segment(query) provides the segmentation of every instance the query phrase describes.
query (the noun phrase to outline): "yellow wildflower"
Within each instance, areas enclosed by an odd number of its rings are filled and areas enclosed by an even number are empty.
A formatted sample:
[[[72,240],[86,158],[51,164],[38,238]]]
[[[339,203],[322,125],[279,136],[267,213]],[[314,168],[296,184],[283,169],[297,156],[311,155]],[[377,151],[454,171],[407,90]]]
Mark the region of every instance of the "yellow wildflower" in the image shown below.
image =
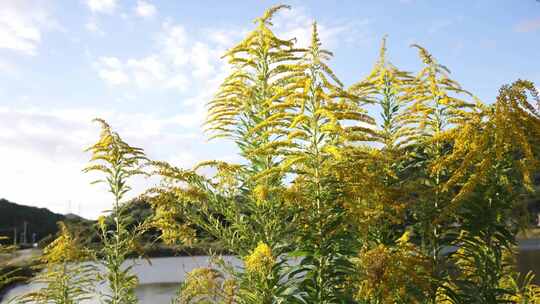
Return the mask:
[[[343,158],[342,154],[336,146],[326,146],[324,149],[324,151],[331,154],[335,159],[340,160]]]
[[[105,220],[106,222],[106,217],[102,215],[100,216],[99,216],[97,220],[100,228],[103,231],[107,230],[106,229],[106,225]]]
[[[184,287],[183,287],[181,299],[182,300],[187,303],[199,297],[204,297],[208,296],[211,297],[217,294],[220,285],[219,282],[220,275],[216,270],[209,268],[196,268],[187,274]]]
[[[403,245],[409,242],[412,232],[410,230],[406,230],[400,238],[396,240],[396,243],[400,245]]]
[[[275,259],[269,246],[263,242],[259,242],[257,246],[250,255],[246,257],[244,261],[245,263],[246,270],[251,273],[268,274],[275,263]]]
[[[268,188],[267,186],[263,184],[259,184],[253,190],[256,201],[258,205],[267,200],[268,196]]]

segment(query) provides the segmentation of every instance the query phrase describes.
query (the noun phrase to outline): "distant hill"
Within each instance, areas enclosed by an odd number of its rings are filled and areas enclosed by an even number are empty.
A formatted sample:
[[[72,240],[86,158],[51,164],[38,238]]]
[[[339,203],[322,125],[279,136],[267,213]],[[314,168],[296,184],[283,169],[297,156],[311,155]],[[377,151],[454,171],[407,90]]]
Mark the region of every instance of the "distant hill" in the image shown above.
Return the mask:
[[[67,213],[69,214],[65,214],[64,217],[69,220],[80,221],[84,221],[85,219],[78,215],[73,213]]]
[[[71,214],[66,216],[52,212],[45,208],[40,208],[16,204],[5,199],[0,199],[0,236],[4,236],[10,238],[6,242],[13,243],[14,232],[15,228],[17,232],[17,242],[19,243],[23,240],[24,223],[27,222],[27,232],[26,236],[27,242],[32,242],[35,233],[35,240],[39,241],[45,238],[55,235],[58,230],[57,223],[59,221],[70,220],[74,219],[81,220],[85,220],[78,216]]]

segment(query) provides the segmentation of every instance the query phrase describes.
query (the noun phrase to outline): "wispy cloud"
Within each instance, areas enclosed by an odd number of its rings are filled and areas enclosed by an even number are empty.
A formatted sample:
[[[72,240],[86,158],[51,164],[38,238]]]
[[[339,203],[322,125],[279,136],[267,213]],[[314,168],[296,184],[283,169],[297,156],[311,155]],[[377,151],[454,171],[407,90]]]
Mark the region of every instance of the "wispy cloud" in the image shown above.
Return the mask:
[[[51,16],[47,7],[38,3],[34,3],[28,0],[4,0],[0,2],[0,48],[9,49],[23,54],[32,55],[36,55],[38,46],[41,43],[44,30],[58,29],[60,27],[56,20]]]
[[[18,75],[19,73],[17,66],[13,63],[9,61],[3,60],[5,59],[0,58],[0,72],[9,74],[14,75]]]
[[[125,84],[129,83],[130,80],[128,74],[125,72],[123,64],[118,58],[114,57],[100,57],[97,63],[95,64],[98,70],[99,77],[107,83],[113,86]]]
[[[189,33],[182,25],[169,21],[163,23],[160,33],[156,35],[154,50],[139,57],[123,57],[119,55],[104,56],[95,59],[94,65],[99,77],[110,87],[116,89],[116,94],[142,94],[155,93],[160,94],[170,91],[182,100],[178,106],[183,112],[168,117],[156,116],[155,122],[147,117],[141,118],[150,126],[159,131],[154,134],[160,137],[168,131],[161,134],[162,126],[173,126],[177,128],[182,128],[190,134],[196,134],[190,141],[199,143],[202,150],[202,143],[206,141],[206,137],[202,133],[201,128],[206,116],[206,109],[205,104],[210,100],[222,81],[229,71],[229,67],[219,58],[232,43],[240,39],[241,30],[233,29],[204,29],[200,31],[206,35],[199,35],[195,33]],[[190,160],[202,160],[200,151],[188,157],[184,152],[181,156],[173,157],[175,161],[184,160],[180,165],[184,165]],[[160,146],[162,150],[171,153],[177,153],[178,144],[167,143]],[[139,121],[139,118],[130,117],[130,121]],[[148,141],[148,145],[155,146],[155,142]]]
[[[533,32],[539,30],[540,30],[540,18],[538,18],[534,19],[524,20],[518,23],[513,29],[517,32],[523,33],[528,32]]]
[[[106,34],[105,33],[100,27],[96,20],[93,18],[91,18],[85,25],[85,29],[92,33],[102,36]]]
[[[57,212],[66,212],[66,203],[70,201],[83,207],[82,212],[84,216],[95,218],[101,211],[110,208],[110,198],[104,188],[93,186],[88,184],[97,177],[92,174],[81,174],[89,156],[82,151],[97,139],[99,133],[98,126],[91,123],[92,118],[99,117],[106,119],[131,145],[145,148],[146,152],[150,158],[168,161],[177,166],[189,167],[209,156],[202,147],[207,146],[204,135],[198,130],[190,131],[198,121],[193,121],[192,113],[166,116],[140,112],[128,113],[92,108],[74,108],[52,109],[41,106],[33,107],[0,107],[0,166],[5,174],[0,174],[1,196],[21,203],[45,206]],[[131,196],[136,195],[156,181],[136,178]],[[30,184],[33,191],[27,191]]]
[[[139,57],[123,58],[116,56],[107,56],[98,58],[94,65],[100,78],[112,86],[131,86],[140,89],[155,90],[173,89],[185,93],[189,86],[192,95],[200,90],[205,91],[216,88],[227,70],[227,66],[221,61],[220,57],[230,45],[225,46],[222,42],[230,42],[238,38],[238,32],[234,30],[202,30],[209,35],[189,35],[183,26],[169,21],[162,24],[162,29],[156,38],[155,51]]]
[[[275,19],[275,30],[281,37],[289,39],[295,38],[300,46],[306,46],[310,43],[311,39],[312,23],[316,20],[304,7],[293,7],[292,9],[281,12]],[[325,48],[334,48],[339,43],[343,41],[348,43],[357,42],[367,37],[367,27],[372,21],[365,18],[357,21],[349,21],[338,20],[331,22],[318,22],[319,35]],[[350,39],[354,36],[354,40]]]
[[[137,2],[137,6],[135,8],[135,12],[137,16],[145,18],[150,18],[155,16],[157,12],[157,11],[156,7],[152,4],[148,2],[142,0],[138,0]]]
[[[86,0],[86,4],[89,9],[93,12],[96,13],[105,13],[110,14],[114,12],[117,6],[117,0]]]

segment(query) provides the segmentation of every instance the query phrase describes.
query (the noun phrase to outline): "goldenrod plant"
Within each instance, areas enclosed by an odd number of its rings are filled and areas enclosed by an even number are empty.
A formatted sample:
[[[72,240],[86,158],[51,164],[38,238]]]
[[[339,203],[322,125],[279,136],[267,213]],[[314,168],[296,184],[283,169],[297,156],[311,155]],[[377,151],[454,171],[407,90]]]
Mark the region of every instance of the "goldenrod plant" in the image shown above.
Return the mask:
[[[346,90],[326,62],[333,54],[323,48],[314,23],[311,44],[305,48],[296,47],[294,41],[278,39],[271,29],[271,17],[287,6],[275,6],[255,21],[257,27],[239,44],[225,54],[233,68],[209,106],[207,129],[212,136],[234,140],[245,160],[241,166],[212,160],[187,171],[164,163],[155,163],[164,185],[155,189],[154,203],[164,238],[193,241],[195,228],[200,228],[223,242],[227,248],[244,262],[243,271],[228,271],[235,279],[237,303],[434,303],[448,301],[456,303],[496,303],[516,294],[515,288],[501,289],[502,280],[509,272],[502,258],[504,252],[511,252],[520,223],[515,211],[522,202],[521,196],[531,189],[531,173],[537,171],[539,127],[538,109],[527,100],[539,98],[531,83],[522,81],[503,89],[497,102],[492,105],[482,103],[450,78],[450,72],[423,47],[415,45],[424,66],[416,76],[400,70],[387,60],[385,40],[374,70],[364,79]],[[370,107],[378,108],[380,119],[373,119],[366,110]],[[179,216],[187,218],[189,224],[179,225],[172,219]],[[209,177],[199,170],[211,166],[216,174]],[[478,214],[486,214],[482,221],[477,220]],[[472,286],[480,286],[473,296]]]
[[[93,262],[92,253],[81,245],[76,237],[71,233],[63,222],[59,222],[59,236],[44,249],[39,261],[39,274],[30,281],[37,286],[43,285],[44,287],[15,298],[11,302],[18,303],[57,304],[74,304],[90,299],[95,296],[95,284],[97,272]]]
[[[284,176],[289,176],[292,180],[290,187],[296,197],[292,202],[299,208],[298,213],[299,218],[295,235],[295,251],[291,254],[300,259],[299,265],[293,269],[298,276],[298,292],[305,303],[332,303],[338,301],[350,301],[352,295],[346,286],[354,267],[347,257],[354,253],[358,241],[351,232],[351,221],[346,212],[344,201],[340,197],[344,193],[334,173],[343,157],[343,149],[352,143],[356,144],[367,141],[371,134],[369,127],[374,121],[362,107],[363,101],[345,90],[342,84],[327,63],[333,54],[322,47],[316,23],[313,23],[311,44],[303,51],[302,58],[294,64],[295,70],[303,73],[296,78],[297,83],[295,93],[287,98],[283,107],[284,124],[287,128],[287,139],[292,144],[275,153],[281,153],[283,162],[279,168]]]
[[[344,178],[356,178],[356,182],[347,182],[350,187],[349,200],[355,202],[349,204],[350,211],[356,214],[362,237],[365,241],[373,242],[375,246],[379,244],[392,245],[403,232],[403,213],[411,200],[408,185],[408,176],[404,175],[405,164],[409,158],[410,153],[410,147],[414,142],[415,130],[407,111],[411,101],[407,95],[414,83],[414,78],[410,73],[400,70],[387,60],[386,36],[382,42],[378,60],[372,70],[366,78],[350,87],[349,92],[356,95],[381,113],[376,125],[370,126],[370,142],[379,149],[366,146],[356,147],[356,155],[344,163],[344,167],[350,166],[362,171],[362,175],[352,176],[344,176]]]
[[[90,164],[85,168],[84,172],[98,171],[105,177],[94,182],[107,184],[108,190],[113,196],[113,207],[110,213],[113,219],[113,227],[108,226],[104,214],[98,218],[98,228],[101,238],[102,246],[98,256],[100,263],[105,267],[105,272],[100,274],[100,278],[107,284],[109,291],[102,295],[104,303],[117,304],[137,303],[135,288],[138,281],[136,276],[131,273],[132,265],[127,264],[127,255],[136,251],[138,238],[144,231],[144,225],[129,228],[125,225],[129,215],[125,212],[124,196],[131,189],[128,183],[129,178],[138,175],[146,175],[144,168],[147,163],[147,159],[142,149],[130,146],[115,132],[111,128],[104,120],[95,119],[102,126],[99,141],[87,149],[91,154]]]
[[[540,116],[538,114],[538,94],[530,82],[520,80],[502,88],[496,102],[490,106],[483,106],[481,111],[475,114],[466,122],[456,127],[453,144],[454,150],[439,164],[450,169],[455,174],[445,184],[446,189],[455,188],[452,200],[461,203],[454,213],[458,223],[453,244],[460,249],[449,258],[456,265],[461,276],[453,282],[455,288],[449,293],[456,303],[470,302],[481,303],[502,303],[516,293],[516,288],[507,288],[503,283],[509,279],[518,276],[513,267],[515,261],[509,262],[503,257],[515,255],[515,234],[524,227],[519,215],[524,203],[523,197],[532,190],[532,173],[538,170],[538,158],[540,150],[538,146]],[[520,290],[536,290],[527,279]]]
[[[380,116],[379,123],[373,133],[373,140],[381,145],[384,150],[391,151],[405,147],[411,142],[412,136],[415,132],[415,128],[411,124],[411,119],[407,117],[406,109],[412,101],[406,94],[412,89],[415,82],[414,77],[408,72],[400,70],[390,62],[387,57],[386,37],[384,37],[379,52],[379,57],[374,67],[367,77],[361,81],[352,85],[348,90],[370,104],[373,104],[379,108]]]
[[[238,164],[210,160],[187,169],[156,161],[151,165],[162,182],[145,193],[155,211],[152,224],[161,230],[161,239],[168,244],[192,244],[198,242],[201,233],[219,241],[227,251],[241,262],[240,268],[223,262],[191,272],[183,283],[176,301],[180,303],[230,303],[253,304],[288,303],[539,303],[538,287],[532,284],[532,276],[520,277],[506,257],[515,255],[516,235],[523,226],[524,198],[533,191],[533,174],[540,169],[540,101],[533,83],[521,80],[503,87],[495,103],[483,103],[451,79],[449,69],[442,65],[423,47],[415,45],[424,67],[415,75],[400,69],[388,61],[385,37],[376,65],[366,78],[346,89],[330,66],[331,52],[323,48],[315,22],[312,27],[311,44],[300,48],[294,40],[281,39],[272,31],[272,17],[289,6],[279,5],[267,10],[244,39],[224,54],[232,69],[208,105],[208,117],[204,127],[212,139],[231,140],[237,145],[242,161]],[[143,167],[147,162],[142,149],[131,147],[101,119],[101,139],[87,151],[92,152],[92,164],[84,170],[102,172],[114,198],[112,228],[100,217],[99,224],[103,247],[98,255],[106,269],[105,277],[111,292],[104,297],[106,303],[135,303],[136,278],[124,264],[144,227],[128,228],[125,223],[124,196],[129,189],[127,182],[130,177],[145,173]]]
[[[424,66],[417,75],[405,98],[410,99],[410,104],[407,109],[407,123],[412,124],[415,132],[412,134],[414,142],[411,146],[411,152],[412,164],[408,164],[413,168],[414,172],[410,171],[413,179],[413,191],[417,197],[412,215],[415,219],[415,230],[420,236],[420,247],[424,255],[430,257],[432,264],[432,286],[429,294],[430,302],[435,302],[437,292],[443,283],[448,277],[448,266],[441,252],[450,245],[449,230],[455,223],[455,202],[452,198],[453,193],[443,186],[455,173],[440,165],[443,158],[452,151],[452,136],[456,125],[467,120],[469,113],[476,111],[476,104],[463,98],[473,99],[470,93],[466,91],[455,81],[450,78],[450,72],[448,68],[441,64],[424,48],[418,45],[413,45],[418,51]]]
[[[285,100],[294,93],[298,85],[295,79],[304,74],[289,63],[300,59],[302,49],[295,49],[293,41],[280,39],[270,30],[272,15],[288,6],[280,5],[270,9],[261,17],[255,20],[256,27],[240,43],[229,50],[225,55],[234,71],[225,79],[215,97],[209,104],[209,111],[206,126],[212,138],[227,138],[235,141],[246,164],[238,165],[215,161],[205,162],[190,170],[184,170],[162,163],[157,163],[158,172],[164,179],[164,185],[152,202],[160,212],[158,224],[168,231],[171,216],[185,215],[191,224],[200,227],[210,235],[222,241],[227,249],[242,259],[246,259],[255,252],[261,243],[271,249],[276,264],[268,265],[271,271],[257,274],[247,271],[238,275],[238,288],[244,303],[272,303],[285,296],[283,260],[278,259],[292,242],[291,234],[296,216],[295,207],[289,204],[285,197],[288,191],[283,183],[282,158],[275,152],[293,144],[287,137],[286,129],[279,134],[279,129],[284,128]],[[177,230],[184,233],[174,234],[185,240],[192,234],[189,226]],[[212,168],[216,174],[212,177],[204,176],[200,170]]]

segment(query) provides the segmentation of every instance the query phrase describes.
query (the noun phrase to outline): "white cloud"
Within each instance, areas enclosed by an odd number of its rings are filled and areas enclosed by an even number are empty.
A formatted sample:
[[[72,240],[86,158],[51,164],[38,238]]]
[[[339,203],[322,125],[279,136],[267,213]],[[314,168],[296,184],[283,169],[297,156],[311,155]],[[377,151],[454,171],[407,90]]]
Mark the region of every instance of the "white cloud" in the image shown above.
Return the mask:
[[[116,0],[86,0],[86,4],[91,11],[95,13],[109,13],[107,14],[113,13],[116,8],[117,4]]]
[[[111,208],[111,198],[103,186],[89,185],[98,175],[81,173],[90,156],[82,150],[97,140],[99,132],[98,125],[90,123],[93,118],[98,117],[106,119],[117,132],[131,145],[144,148],[150,159],[170,161],[175,165],[189,167],[202,160],[218,158],[220,153],[233,154],[223,143],[207,143],[203,134],[199,131],[191,131],[199,122],[192,115],[184,114],[168,116],[138,112],[130,113],[87,108],[53,109],[42,107],[0,107],[0,166],[2,170],[0,181],[2,188],[1,196],[18,203],[36,205],[49,208],[57,212],[68,212],[67,204],[70,200],[73,206],[81,206],[82,215],[94,219],[101,211]],[[140,178],[132,181],[133,191],[129,193],[128,198],[140,193],[156,181]],[[30,184],[33,191],[27,191]]]
[[[141,89],[151,89],[155,90],[170,89],[176,89],[181,92],[187,92],[187,87],[191,91],[216,89],[230,67],[220,58],[224,52],[245,34],[245,30],[233,29],[201,29],[194,33],[188,32],[184,26],[168,20],[162,24],[162,31],[157,37],[156,51],[137,58],[118,59],[113,66],[100,58],[97,63],[99,76],[110,85],[124,85],[129,84]],[[310,41],[312,19],[303,8],[281,12],[275,20],[275,30],[282,37],[291,39],[296,37],[301,46],[307,45]],[[359,29],[365,28],[369,21],[364,20],[354,23],[337,21],[330,25],[324,23],[319,25],[320,36],[326,47],[330,48],[339,41],[347,41],[347,37],[353,36],[358,37]],[[206,102],[200,101],[201,105]]]
[[[157,86],[161,82],[166,78],[166,69],[165,65],[161,62],[157,55],[151,55],[141,59],[129,59],[127,62],[127,67],[131,69],[134,79],[137,85],[142,88],[149,88]]]
[[[178,73],[167,80],[166,85],[165,83],[165,88],[170,89],[176,89],[183,92],[186,91],[190,83],[190,82],[189,78],[185,75],[181,73]]]
[[[0,2],[0,48],[10,49],[28,55],[36,55],[38,47],[42,40],[44,30],[56,29],[60,27],[56,21],[50,15],[47,7],[28,0],[4,0]]]
[[[92,33],[102,36],[105,35],[105,32],[101,29],[96,20],[92,19],[85,24],[85,29]]]
[[[128,75],[123,72],[119,70],[112,70],[104,69],[99,72],[99,76],[108,83],[112,85],[119,85],[128,83],[129,81]]]
[[[217,63],[216,60],[220,55],[220,51],[212,49],[210,47],[208,44],[200,42],[195,42],[192,47],[190,57],[190,62],[192,65],[192,73],[195,77],[200,78],[206,78],[210,76],[215,73],[215,69],[214,64]]]
[[[209,39],[212,42],[222,47],[227,48],[231,47],[234,44],[233,35],[228,31],[212,29],[213,30],[207,30],[205,34]],[[243,31],[237,31],[238,34],[244,34]]]
[[[188,53],[186,49],[188,46],[187,44],[188,38],[187,34],[183,26],[179,25],[171,24],[167,22],[163,24],[163,32],[160,36],[160,46],[162,49],[164,54],[172,59],[172,63],[178,66],[182,66],[188,62]]]
[[[101,57],[96,65],[98,70],[98,74],[100,78],[110,85],[119,85],[126,84],[130,81],[129,77],[125,71],[123,65],[118,58],[114,57]]]
[[[62,118],[55,114],[35,109],[22,110],[18,109],[0,108],[0,163],[4,174],[0,175],[0,183],[4,185],[1,195],[6,198],[24,204],[38,205],[49,208],[57,212],[66,212],[65,205],[69,200],[84,200],[89,197],[92,202],[84,202],[100,211],[106,208],[107,204],[96,204],[96,200],[107,201],[105,196],[96,196],[98,190],[85,187],[92,177],[79,174],[85,163],[85,156],[81,150],[91,142],[84,142],[96,137],[96,133],[81,123],[71,120],[67,117]],[[33,191],[27,191],[30,184]]]
[[[157,11],[156,7],[152,4],[148,2],[141,0],[137,0],[137,5],[135,9],[135,13],[139,16],[145,18],[150,18],[154,16],[157,12]]]
[[[216,89],[228,68],[220,58],[220,57],[230,45],[224,46],[222,42],[231,41],[239,32],[222,30],[216,31],[219,35],[204,35],[200,37],[188,35],[183,26],[166,21],[162,26],[162,31],[157,37],[156,51],[140,58],[119,59],[115,57],[102,57],[97,60],[96,65],[99,76],[110,85],[124,85],[129,84],[141,89],[153,90],[174,89],[185,93],[189,87],[191,91]],[[205,33],[211,33],[211,30],[206,30]],[[220,42],[215,42],[217,38]]]
[[[295,7],[291,9],[281,11],[275,18],[274,22],[276,32],[281,38],[290,39],[295,38],[298,45],[302,47],[308,46],[311,40],[312,29],[312,25],[315,20],[303,7]],[[317,23],[320,38],[324,48],[334,48],[341,42],[353,43],[367,38],[366,27],[371,21],[368,19],[362,19],[354,22],[348,21],[336,20],[330,23],[322,22]],[[353,36],[355,40],[350,40]]]
[[[85,27],[88,31],[93,32],[98,32],[99,30],[99,28],[96,22],[92,20],[92,21],[87,22],[85,25]]]
[[[156,55],[150,55],[140,59],[129,59],[122,61],[115,57],[100,57],[95,64],[99,77],[109,85],[116,86],[131,84],[140,89],[175,89],[179,91],[186,90],[190,82],[189,78],[182,72],[171,69]]]

